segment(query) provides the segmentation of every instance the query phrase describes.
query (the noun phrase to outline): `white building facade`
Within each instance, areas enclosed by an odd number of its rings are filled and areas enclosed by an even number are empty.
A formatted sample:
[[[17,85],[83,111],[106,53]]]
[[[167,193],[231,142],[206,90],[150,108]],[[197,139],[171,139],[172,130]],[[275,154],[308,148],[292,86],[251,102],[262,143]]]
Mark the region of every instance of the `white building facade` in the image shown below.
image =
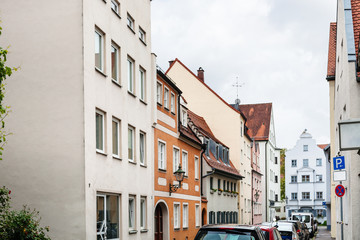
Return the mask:
[[[300,136],[300,138],[294,147],[286,152],[285,163],[285,180],[287,203],[286,209],[288,218],[290,217],[292,212],[312,212],[317,220],[321,223],[326,220],[326,204],[322,204],[327,201],[328,187],[327,169],[329,164],[323,150],[316,143],[315,139],[305,130]]]

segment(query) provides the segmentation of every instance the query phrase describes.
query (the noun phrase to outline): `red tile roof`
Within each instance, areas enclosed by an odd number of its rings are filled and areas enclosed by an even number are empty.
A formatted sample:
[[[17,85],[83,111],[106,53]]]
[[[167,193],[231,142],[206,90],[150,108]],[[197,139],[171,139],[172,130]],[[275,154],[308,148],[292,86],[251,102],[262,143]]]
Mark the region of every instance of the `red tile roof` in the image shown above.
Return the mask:
[[[221,170],[220,171],[229,173],[236,176],[238,179],[243,178],[243,176],[238,172],[234,166],[231,161],[229,161],[230,165],[231,166],[229,166],[225,164],[221,161],[217,161],[214,155],[213,155],[210,150],[209,153],[210,156],[208,158],[205,154],[203,158],[206,162],[207,162],[209,166],[217,170]]]
[[[201,142],[192,131],[192,130],[187,127],[184,127],[181,123],[180,126],[180,134],[182,134],[189,139],[201,145]]]
[[[246,124],[248,128],[248,133],[250,137],[255,139],[256,140],[269,140],[269,132],[271,119],[272,103],[262,103],[260,104],[255,104],[239,105],[240,111],[243,112],[247,119],[247,123]]]
[[[328,57],[327,74],[327,78],[329,81],[331,77],[335,78],[336,60],[336,39],[337,27],[336,23],[330,23],[329,43]]]
[[[323,149],[329,145],[330,144],[318,144],[317,146],[322,149]]]

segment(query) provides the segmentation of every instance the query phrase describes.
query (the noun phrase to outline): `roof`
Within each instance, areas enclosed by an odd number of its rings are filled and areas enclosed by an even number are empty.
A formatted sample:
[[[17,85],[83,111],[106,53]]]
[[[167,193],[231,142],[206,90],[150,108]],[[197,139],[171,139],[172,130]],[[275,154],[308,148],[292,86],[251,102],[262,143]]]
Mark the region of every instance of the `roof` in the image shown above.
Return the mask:
[[[220,225],[216,224],[217,225],[205,225],[200,228],[205,229],[237,229],[252,230],[256,230],[254,229],[259,228],[259,226],[249,225],[231,224],[224,224]]]
[[[248,133],[250,137],[255,139],[256,140],[269,140],[269,132],[271,119],[272,103],[261,103],[259,104],[249,104],[239,105],[241,112],[243,112],[247,119],[247,123],[246,124],[248,128]]]
[[[317,146],[322,149],[324,149],[328,146],[330,145],[328,144],[318,144]]]
[[[185,136],[187,138],[190,140],[194,141],[194,142],[199,144],[200,146],[201,144],[201,142],[191,130],[187,127],[184,127],[181,123],[179,129],[181,135]]]
[[[329,80],[333,80],[335,79],[336,61],[336,39],[337,27],[336,22],[331,22],[333,23],[330,23],[329,44],[328,55],[327,76],[326,79]]]

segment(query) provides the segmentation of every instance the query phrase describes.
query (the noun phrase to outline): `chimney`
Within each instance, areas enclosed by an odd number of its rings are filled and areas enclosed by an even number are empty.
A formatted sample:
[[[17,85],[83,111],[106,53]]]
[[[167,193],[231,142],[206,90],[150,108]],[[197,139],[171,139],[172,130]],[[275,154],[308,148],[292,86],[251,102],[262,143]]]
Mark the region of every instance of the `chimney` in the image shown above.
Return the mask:
[[[171,67],[172,63],[173,65],[174,60],[170,60],[169,63],[169,67]]]
[[[197,77],[203,82],[204,82],[204,71],[201,66],[197,71],[198,73]]]

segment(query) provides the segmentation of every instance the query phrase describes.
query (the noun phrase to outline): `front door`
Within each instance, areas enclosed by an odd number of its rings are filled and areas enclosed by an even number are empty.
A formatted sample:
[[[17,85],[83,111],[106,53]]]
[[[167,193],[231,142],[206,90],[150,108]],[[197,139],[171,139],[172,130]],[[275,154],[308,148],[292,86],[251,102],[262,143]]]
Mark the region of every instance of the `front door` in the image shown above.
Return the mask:
[[[163,219],[162,210],[160,205],[158,205],[155,210],[155,240],[163,240]]]

